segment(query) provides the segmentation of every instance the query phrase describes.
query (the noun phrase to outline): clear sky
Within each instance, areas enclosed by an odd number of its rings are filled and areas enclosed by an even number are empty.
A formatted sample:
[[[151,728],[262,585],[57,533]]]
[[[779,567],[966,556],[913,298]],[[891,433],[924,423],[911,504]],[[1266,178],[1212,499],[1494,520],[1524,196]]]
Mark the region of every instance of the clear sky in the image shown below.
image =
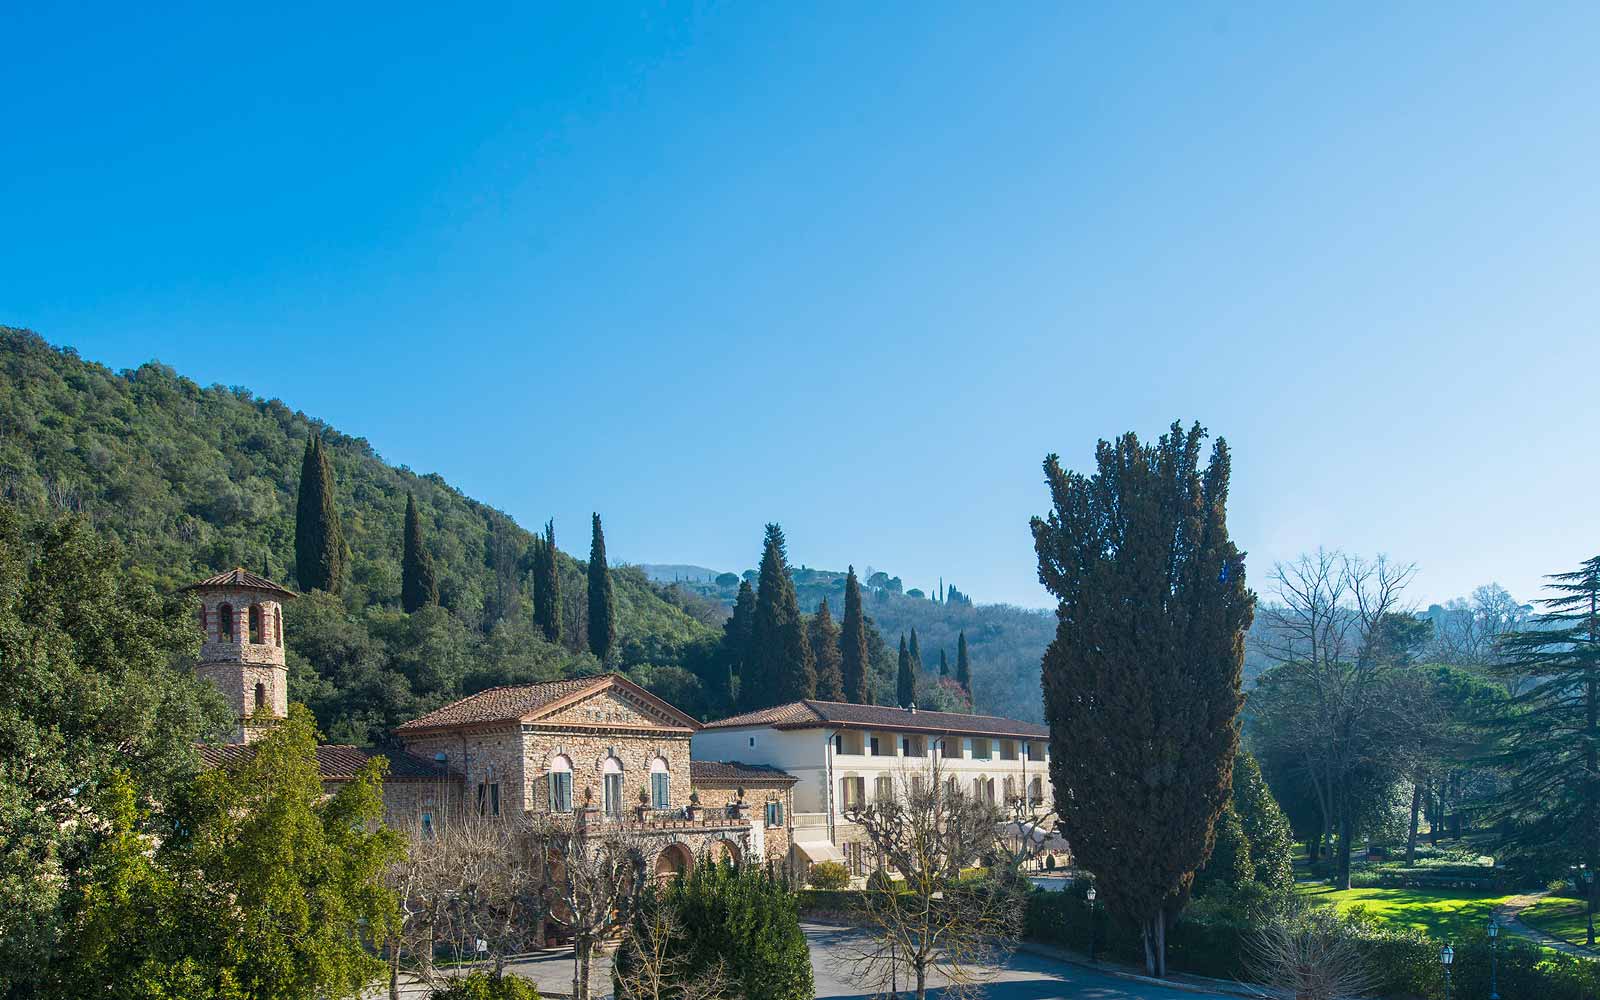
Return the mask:
[[[1197,418],[1235,448],[1231,525],[1260,587],[1272,562],[1321,545],[1417,561],[1416,600],[1441,600],[1494,580],[1527,600],[1541,577],[1598,552],[1600,309],[1600,6],[1543,4],[1196,5],[736,4],[696,7],[381,4],[284,5],[8,5],[0,14],[0,318],[119,369],[155,358],[202,382],[244,385],[368,438],[386,459],[446,478],[529,525],[554,515],[563,547],[584,552],[590,510],[603,513],[613,559],[753,567],[766,520],[783,522],[797,564],[885,568],[926,589],[941,575],[979,599],[1042,606],[1026,519],[1047,506],[1039,463],[1049,450],[1084,469],[1097,438]]]

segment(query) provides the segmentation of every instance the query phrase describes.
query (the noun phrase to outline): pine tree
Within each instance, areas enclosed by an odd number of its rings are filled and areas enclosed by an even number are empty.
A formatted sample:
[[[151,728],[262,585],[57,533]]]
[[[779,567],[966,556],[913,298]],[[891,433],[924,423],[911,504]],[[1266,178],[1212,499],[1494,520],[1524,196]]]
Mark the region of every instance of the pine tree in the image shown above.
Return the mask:
[[[970,661],[964,631],[958,632],[958,647],[956,677],[957,682],[970,699],[972,694]]]
[[[302,463],[296,518],[296,576],[303,591],[321,590],[336,594],[342,588],[348,554],[335,501],[335,487],[332,470],[320,436],[314,435],[308,440]]]
[[[816,697],[824,700],[835,701],[845,701],[842,669],[842,658],[839,646],[840,640],[840,630],[833,620],[826,596],[808,623],[808,635],[815,664],[817,683]]]
[[[589,648],[602,663],[606,662],[615,641],[616,629],[616,611],[613,584],[608,571],[604,536],[600,516],[595,512],[592,517],[592,540],[588,568],[588,616],[587,627]]]
[[[898,706],[904,708],[910,706],[915,700],[915,673],[906,637],[903,633],[900,638],[896,684],[896,694]]]
[[[424,607],[439,604],[438,582],[432,558],[425,545],[420,517],[412,494],[408,494],[404,523],[401,600],[406,613],[413,613]]]
[[[847,574],[844,610],[840,640],[844,700],[857,704],[871,704],[870,677],[865,619],[859,581],[851,565]]]
[[[1058,600],[1056,636],[1043,657],[1042,677],[1051,742],[1050,770],[1063,832],[1081,863],[1095,875],[1101,898],[1114,917],[1143,930],[1147,971],[1164,976],[1166,928],[1187,900],[1195,871],[1206,861],[1216,822],[1229,803],[1238,733],[1243,636],[1253,617],[1253,595],[1245,586],[1243,557],[1227,536],[1226,507],[1230,466],[1226,443],[1218,439],[1203,474],[1199,468],[1205,431],[1196,424],[1188,433],[1176,424],[1151,447],[1130,433],[1097,447],[1098,471],[1092,476],[1065,472],[1054,454],[1043,463],[1054,509],[1032,523],[1041,581]]]
[[[939,658],[939,676],[943,678],[947,677],[949,673],[949,666],[945,650],[941,646]]]
[[[536,538],[534,574],[534,612],[535,622],[549,642],[559,644],[561,640],[562,626],[562,612],[558,563],[558,551],[555,541],[552,519],[546,523],[543,538]]]
[[[816,696],[815,666],[787,562],[784,537],[780,526],[774,523],[766,526],[765,546],[759,572],[752,637],[751,669],[742,681],[741,698],[747,709],[756,709]]]
[[[1497,806],[1503,818],[1511,820],[1509,845],[1532,856],[1547,856],[1565,866],[1579,862],[1592,871],[1600,869],[1600,555],[1569,572],[1552,575],[1546,589],[1553,595],[1539,601],[1543,609],[1531,622],[1529,630],[1511,634],[1502,645],[1508,658],[1502,670],[1527,687],[1513,699],[1517,709],[1506,718],[1501,762],[1517,780],[1508,783]]]
[[[920,652],[920,646],[915,628],[912,628],[910,633],[909,648],[910,663],[914,677],[921,677],[923,668]]]

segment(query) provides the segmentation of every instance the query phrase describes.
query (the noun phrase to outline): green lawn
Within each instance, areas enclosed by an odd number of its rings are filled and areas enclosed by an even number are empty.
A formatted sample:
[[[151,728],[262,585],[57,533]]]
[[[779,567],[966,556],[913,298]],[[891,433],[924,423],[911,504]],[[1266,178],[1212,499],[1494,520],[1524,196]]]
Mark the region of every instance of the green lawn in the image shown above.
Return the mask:
[[[1403,889],[1399,888],[1364,888],[1336,891],[1325,885],[1304,885],[1300,891],[1310,900],[1335,905],[1342,913],[1358,906],[1385,926],[1415,929],[1441,940],[1460,938],[1468,931],[1485,928],[1495,907],[1511,899],[1512,895],[1492,895],[1467,891]]]
[[[1586,940],[1587,917],[1583,900],[1550,896],[1522,911],[1519,918],[1522,922],[1547,934],[1576,945],[1583,945]]]

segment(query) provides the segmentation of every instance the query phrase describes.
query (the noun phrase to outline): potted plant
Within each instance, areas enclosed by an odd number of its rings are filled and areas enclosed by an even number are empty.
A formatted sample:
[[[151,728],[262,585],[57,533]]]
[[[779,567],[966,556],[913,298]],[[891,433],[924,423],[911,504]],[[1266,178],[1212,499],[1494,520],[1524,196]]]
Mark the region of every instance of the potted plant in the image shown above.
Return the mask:
[[[698,791],[691,791],[689,798],[689,803],[686,809],[686,815],[688,819],[692,821],[699,818],[700,806],[700,801]]]
[[[646,787],[641,786],[638,793],[638,804],[636,812],[639,821],[644,822],[649,808],[650,798],[649,791]]]

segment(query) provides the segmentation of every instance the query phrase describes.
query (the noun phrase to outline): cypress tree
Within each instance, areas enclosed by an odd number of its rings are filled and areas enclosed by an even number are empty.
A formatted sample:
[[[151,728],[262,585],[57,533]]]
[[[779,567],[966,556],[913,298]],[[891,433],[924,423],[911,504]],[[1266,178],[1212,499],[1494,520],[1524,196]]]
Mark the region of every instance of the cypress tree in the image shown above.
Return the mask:
[[[296,575],[302,591],[320,590],[336,594],[341,590],[345,573],[347,552],[335,500],[335,487],[331,466],[319,434],[308,439],[303,458],[297,502],[296,531]]]
[[[1203,474],[1199,468],[1205,432],[1197,423],[1188,433],[1176,424],[1151,447],[1131,433],[1097,446],[1097,472],[1091,476],[1066,472],[1052,454],[1043,463],[1053,505],[1048,517],[1031,520],[1041,581],[1059,601],[1057,632],[1042,660],[1042,682],[1052,753],[1050,768],[1062,830],[1082,864],[1095,875],[1101,898],[1115,918],[1142,929],[1147,971],[1164,976],[1166,927],[1186,902],[1196,870],[1208,859],[1215,824],[1229,803],[1237,747],[1244,634],[1253,617],[1254,595],[1246,588],[1243,557],[1227,536],[1226,510],[1230,463],[1225,441],[1217,440]]]
[[[900,638],[896,684],[896,696],[899,707],[906,708],[914,702],[915,678],[913,665],[906,637],[903,633]]]
[[[742,689],[743,679],[749,674],[745,667],[751,652],[755,607],[755,594],[748,580],[741,580],[731,616],[724,624],[724,632],[719,651],[720,670],[725,679],[721,685],[725,689],[719,692],[729,711],[733,710],[735,697]]]
[[[939,658],[939,675],[942,679],[949,676],[949,666],[945,650],[941,646]]]
[[[840,644],[840,631],[833,619],[825,596],[808,625],[808,635],[815,663],[817,682],[816,696],[822,700],[845,701]]]
[[[910,663],[914,677],[920,677],[923,669],[920,653],[920,648],[916,631],[913,626],[910,633],[909,648]]]
[[[967,642],[963,630],[958,635],[958,647],[956,677],[956,681],[967,694],[970,700],[972,694],[971,683],[971,673]]]
[[[775,523],[767,525],[764,551],[759,571],[752,635],[751,669],[742,680],[741,698],[747,709],[755,709],[816,696],[815,665],[786,558],[785,541],[781,527]]]
[[[554,538],[553,519],[546,524],[543,537],[536,539],[534,574],[534,612],[535,622],[549,642],[559,644],[561,639],[561,611],[560,580],[557,561],[557,549]]]
[[[871,704],[870,689],[870,669],[868,657],[866,629],[859,581],[851,565],[847,574],[844,604],[845,608],[840,637],[841,667],[845,700],[857,704]]]
[[[408,493],[407,505],[405,510],[402,567],[402,606],[407,613],[413,613],[425,606],[437,605],[439,601],[438,582],[433,562],[424,542],[420,518],[412,495]]]
[[[600,516],[596,512],[592,516],[592,540],[588,568],[588,617],[587,626],[589,647],[596,657],[605,663],[614,643],[616,631],[615,617],[616,613],[613,585],[608,571],[605,544]]]

